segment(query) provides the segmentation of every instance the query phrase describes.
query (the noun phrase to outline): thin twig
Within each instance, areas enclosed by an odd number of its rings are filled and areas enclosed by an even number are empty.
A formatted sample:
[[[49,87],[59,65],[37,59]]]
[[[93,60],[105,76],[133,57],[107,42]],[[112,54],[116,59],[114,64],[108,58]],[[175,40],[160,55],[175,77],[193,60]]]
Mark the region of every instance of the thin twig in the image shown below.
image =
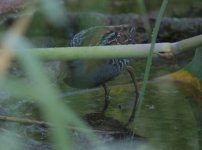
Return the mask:
[[[0,120],[5,121],[13,122],[17,123],[26,124],[31,124],[45,126],[52,127],[54,126],[50,123],[43,121],[36,120],[24,118],[13,117],[9,116],[4,116],[0,115]],[[81,131],[84,132],[92,132],[92,131],[96,133],[103,133],[114,134],[121,133],[125,133],[127,132],[119,131],[107,131],[97,130],[91,129],[93,130],[88,129],[73,127],[67,126],[65,127],[69,130],[81,132]]]
[[[50,126],[50,124],[46,122],[42,121],[35,120],[22,118],[15,117],[5,116],[0,115],[0,120],[6,121],[15,122],[26,124],[34,124],[39,125]]]

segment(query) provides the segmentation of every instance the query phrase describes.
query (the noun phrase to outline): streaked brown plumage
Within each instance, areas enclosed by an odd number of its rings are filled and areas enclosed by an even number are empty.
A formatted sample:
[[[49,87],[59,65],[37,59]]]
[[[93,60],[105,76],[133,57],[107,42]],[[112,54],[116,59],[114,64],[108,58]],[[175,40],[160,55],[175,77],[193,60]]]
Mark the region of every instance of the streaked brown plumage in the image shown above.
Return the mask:
[[[66,62],[65,67],[68,71],[68,75],[64,81],[69,85],[73,87],[80,88],[91,88],[96,87],[102,85],[105,91],[105,104],[102,111],[104,112],[107,108],[109,104],[109,90],[106,83],[114,78],[119,75],[122,71],[127,70],[130,74],[134,83],[136,96],[132,113],[127,124],[133,121],[135,112],[136,105],[137,101],[138,93],[136,82],[134,76],[133,68],[128,66],[129,60],[127,59],[107,59],[105,60],[78,60],[70,61]],[[103,26],[90,28],[82,31],[75,35],[72,40],[70,44],[71,47],[80,46],[88,46],[111,45],[115,45],[134,44],[135,27],[127,25],[120,25],[118,26]]]

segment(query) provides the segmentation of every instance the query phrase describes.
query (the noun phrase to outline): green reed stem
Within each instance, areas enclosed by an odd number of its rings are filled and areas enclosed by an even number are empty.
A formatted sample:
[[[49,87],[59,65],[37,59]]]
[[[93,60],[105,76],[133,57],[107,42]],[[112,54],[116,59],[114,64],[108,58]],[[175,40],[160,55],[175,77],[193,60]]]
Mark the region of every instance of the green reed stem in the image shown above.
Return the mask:
[[[121,58],[146,58],[150,52],[151,45],[149,42],[148,44],[120,45],[101,46],[79,47],[67,47],[45,48],[32,48],[31,50],[33,54],[41,58],[41,59],[56,60],[71,60],[86,59],[84,60],[91,59],[100,59]],[[155,43],[154,49],[152,55],[153,53],[153,57],[157,57],[161,56],[161,54],[171,53],[174,55],[185,52],[186,51],[192,51],[199,47],[202,47],[202,35],[192,37],[177,42],[171,43],[165,42],[167,43]],[[15,53],[12,54],[15,55]]]
[[[146,66],[145,73],[142,86],[140,95],[138,100],[137,109],[137,114],[140,111],[142,104],[144,100],[145,91],[147,86],[147,82],[148,80],[151,67],[152,63],[152,56],[154,49],[156,41],[157,35],[159,31],[161,21],[163,17],[164,12],[166,8],[168,1],[169,0],[163,0],[163,2],[161,6],[159,14],[157,18],[157,20],[155,24],[153,32],[151,36],[152,37],[150,51],[148,55],[147,62]]]
[[[144,0],[138,0],[137,3],[138,1],[138,5],[140,9],[140,11],[142,15],[146,15],[147,13],[145,2]],[[149,34],[151,31],[151,27],[149,23],[149,20],[147,19],[145,19],[145,22],[143,22],[146,30]]]

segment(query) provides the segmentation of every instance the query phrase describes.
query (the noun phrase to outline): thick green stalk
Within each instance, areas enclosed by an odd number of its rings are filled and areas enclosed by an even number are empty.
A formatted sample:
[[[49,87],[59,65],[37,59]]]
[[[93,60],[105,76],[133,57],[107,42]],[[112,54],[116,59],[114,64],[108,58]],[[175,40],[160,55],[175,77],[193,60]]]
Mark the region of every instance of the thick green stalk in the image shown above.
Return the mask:
[[[197,35],[199,36],[196,36],[186,39],[180,41],[172,44],[173,53],[177,54],[180,53],[185,52],[183,51],[194,50],[197,48],[201,47],[202,45],[202,35]]]
[[[44,59],[61,60],[83,59],[94,59],[113,58],[144,58],[148,55],[151,44],[137,44],[135,45],[120,45],[106,46],[102,46],[82,47],[71,47],[51,48],[36,48],[32,49],[33,53],[40,57]],[[171,47],[169,43],[160,43],[162,44],[157,44],[155,48],[157,50],[153,53],[156,57],[159,52],[164,52],[166,53],[168,51],[167,47]]]
[[[94,59],[115,58],[146,58],[150,52],[150,47],[151,49],[152,44],[137,44],[133,45],[123,45],[103,46],[81,47],[71,47],[49,48],[33,48],[31,49],[33,53],[43,59],[58,60],[63,60],[84,59]],[[156,43],[154,46],[154,50],[152,51],[153,57],[157,57],[162,55],[160,54],[173,54],[173,55],[181,53],[185,51],[191,50],[195,50],[197,48],[202,46],[202,35],[198,35],[190,38],[173,43]]]

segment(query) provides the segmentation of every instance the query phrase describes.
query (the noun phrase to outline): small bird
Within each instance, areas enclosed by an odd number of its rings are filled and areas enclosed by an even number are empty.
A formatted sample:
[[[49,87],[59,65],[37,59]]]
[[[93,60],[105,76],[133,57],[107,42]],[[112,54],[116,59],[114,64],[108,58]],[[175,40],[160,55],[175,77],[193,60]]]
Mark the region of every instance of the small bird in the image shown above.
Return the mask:
[[[68,84],[69,86],[77,88],[91,88],[99,86],[103,86],[105,93],[105,102],[104,106],[102,110],[103,114],[105,112],[110,102],[109,97],[110,91],[106,83],[111,80],[117,76],[126,69],[128,71],[131,77],[135,87],[135,93],[136,95],[134,103],[133,110],[129,119],[126,125],[129,125],[134,119],[138,96],[139,94],[134,74],[133,68],[129,64],[129,59],[104,59],[102,60],[79,60],[67,61],[65,64],[65,68],[69,74],[64,78],[64,82]],[[73,38],[70,43],[70,47],[88,46],[115,45],[134,44],[135,42],[134,38],[135,34],[135,30],[134,26],[128,25],[120,25],[116,26],[104,26],[92,27],[88,29],[82,31],[76,34]]]

